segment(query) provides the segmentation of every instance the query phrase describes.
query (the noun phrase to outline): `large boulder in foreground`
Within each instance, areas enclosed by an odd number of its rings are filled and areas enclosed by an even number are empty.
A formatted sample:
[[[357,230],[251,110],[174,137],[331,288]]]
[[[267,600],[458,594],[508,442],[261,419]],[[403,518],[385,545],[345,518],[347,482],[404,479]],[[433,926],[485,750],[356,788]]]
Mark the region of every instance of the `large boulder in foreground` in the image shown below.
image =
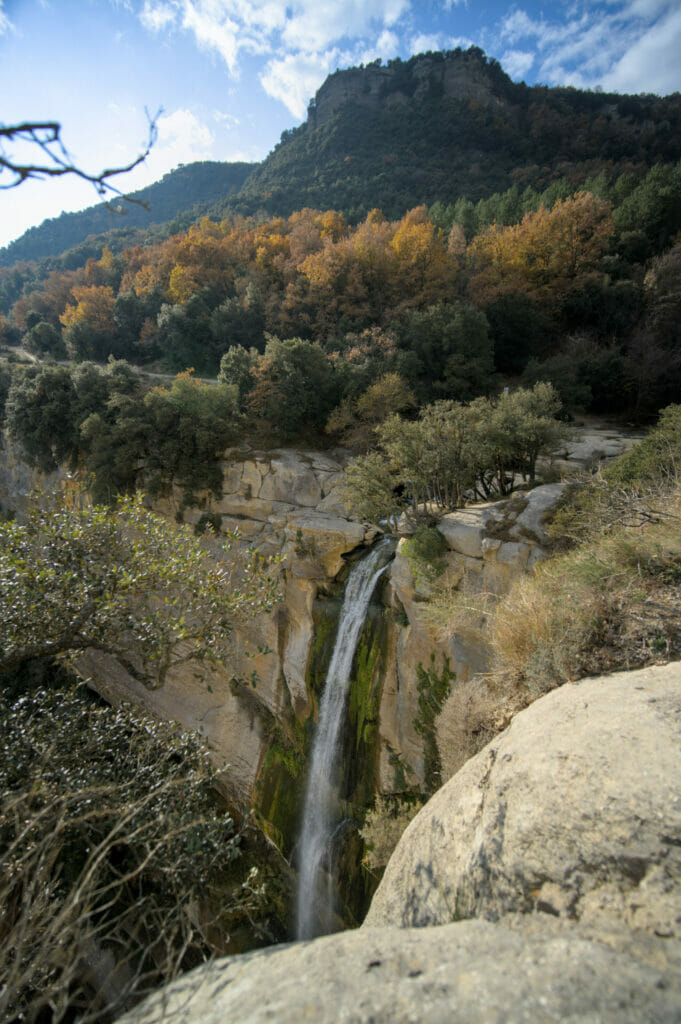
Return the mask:
[[[509,728],[474,757],[433,797],[406,830],[389,863],[364,927],[437,925],[466,918],[500,919],[504,914],[542,912],[605,928],[619,926],[664,937],[681,938],[681,663],[566,684],[516,716]]]
[[[574,934],[524,935],[491,923],[468,921],[425,930],[388,928],[353,931],[294,945],[271,948],[215,962],[180,978],[121,1019],[120,1024],[222,1024],[233,1022],[292,1024],[367,1024],[474,1024],[588,1022],[631,1024],[677,1021],[681,991],[672,973]]]
[[[681,1021],[681,663],[565,685],[517,716],[512,725],[450,780],[414,819],[394,853],[364,926],[359,930],[221,960],[183,976],[121,1019],[120,1024],[222,1024],[227,1021],[333,1024],[484,1024],[558,1022],[617,1024]]]

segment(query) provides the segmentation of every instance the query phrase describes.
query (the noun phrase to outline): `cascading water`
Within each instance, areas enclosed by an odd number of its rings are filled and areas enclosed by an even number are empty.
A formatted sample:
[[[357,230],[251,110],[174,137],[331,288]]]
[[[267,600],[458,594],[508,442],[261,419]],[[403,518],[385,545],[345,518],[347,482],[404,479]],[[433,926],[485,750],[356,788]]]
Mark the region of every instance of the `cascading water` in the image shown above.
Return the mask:
[[[387,561],[393,546],[389,539],[379,543],[368,556],[355,564],[348,577],[339,619],[337,636],[324,687],[312,752],[304,805],[302,829],[298,849],[297,939],[307,939],[330,930],[333,917],[333,890],[332,875],[327,863],[327,883],[325,892],[322,885],[323,862],[329,850],[337,822],[335,812],[338,799],[341,737],[353,659],[365,619],[372,594],[378,579],[387,567]]]

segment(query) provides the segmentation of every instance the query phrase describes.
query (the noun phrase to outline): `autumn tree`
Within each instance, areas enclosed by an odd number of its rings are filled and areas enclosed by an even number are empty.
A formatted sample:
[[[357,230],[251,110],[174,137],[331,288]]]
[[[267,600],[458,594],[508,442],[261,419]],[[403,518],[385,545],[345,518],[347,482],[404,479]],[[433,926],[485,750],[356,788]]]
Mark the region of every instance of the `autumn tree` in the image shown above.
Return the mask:
[[[69,304],[59,318],[64,328],[64,341],[68,352],[74,359],[105,359],[111,354],[116,354],[116,323],[114,319],[114,307],[115,297],[113,288],[108,285],[76,285],[72,290],[71,294],[75,304]]]
[[[370,446],[374,439],[374,430],[391,414],[405,412],[415,407],[416,401],[412,392],[399,374],[394,372],[385,374],[372,384],[356,400],[348,397],[333,411],[326,425],[326,432],[337,435],[342,442],[357,451]]]
[[[471,276],[470,293],[477,304],[485,304],[507,291],[524,292],[548,297],[565,289],[567,283],[594,269],[607,248],[614,231],[609,204],[589,193],[581,192],[571,198],[560,200],[550,209],[542,207],[535,213],[527,213],[519,224],[507,227],[493,226],[485,230],[472,241],[467,251]]]

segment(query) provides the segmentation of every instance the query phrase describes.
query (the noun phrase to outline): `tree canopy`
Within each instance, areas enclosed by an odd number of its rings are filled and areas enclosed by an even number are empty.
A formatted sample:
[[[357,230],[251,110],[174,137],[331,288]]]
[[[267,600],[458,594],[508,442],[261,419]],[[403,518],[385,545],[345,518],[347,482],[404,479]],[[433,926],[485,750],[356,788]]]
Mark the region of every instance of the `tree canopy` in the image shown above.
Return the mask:
[[[376,429],[376,449],[352,460],[345,471],[345,495],[347,507],[359,516],[377,522],[385,518],[391,530],[396,531],[400,510],[413,525],[461,506],[468,497],[485,498],[510,493],[518,478],[533,483],[538,455],[556,446],[565,429],[556,418],[561,402],[551,384],[540,382],[531,389],[518,389],[493,399],[479,398],[468,404],[447,400],[422,407],[418,420],[407,420],[394,413]]]
[[[135,678],[151,688],[162,686],[170,669],[183,663],[219,663],[230,653],[233,626],[260,609],[270,609],[278,598],[277,585],[272,563],[252,550],[240,556],[233,547],[221,561],[211,556],[187,527],[174,526],[145,508],[142,497],[121,498],[114,509],[102,506],[73,507],[61,495],[43,508],[34,503],[25,522],[0,522],[0,670],[10,670],[32,659],[75,659],[87,649],[111,655]]]

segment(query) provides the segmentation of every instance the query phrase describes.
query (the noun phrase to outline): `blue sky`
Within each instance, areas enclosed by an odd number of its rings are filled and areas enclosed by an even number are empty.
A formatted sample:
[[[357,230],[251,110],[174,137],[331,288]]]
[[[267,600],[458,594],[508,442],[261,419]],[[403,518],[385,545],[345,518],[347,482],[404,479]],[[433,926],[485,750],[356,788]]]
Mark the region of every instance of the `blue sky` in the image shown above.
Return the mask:
[[[139,150],[146,134],[145,108],[152,114],[161,108],[158,141],[145,165],[124,179],[127,190],[143,187],[180,163],[203,159],[260,160],[272,149],[282,131],[304,120],[307,103],[329,72],[364,62],[474,44],[498,59],[514,80],[619,91],[667,94],[681,89],[681,0],[557,0],[553,2],[490,0],[0,0],[0,123],[56,118],[62,123],[64,140],[77,163],[91,171],[130,161]],[[0,246],[47,217],[93,204],[98,198],[87,184],[64,178],[57,182],[31,182],[0,194]]]

